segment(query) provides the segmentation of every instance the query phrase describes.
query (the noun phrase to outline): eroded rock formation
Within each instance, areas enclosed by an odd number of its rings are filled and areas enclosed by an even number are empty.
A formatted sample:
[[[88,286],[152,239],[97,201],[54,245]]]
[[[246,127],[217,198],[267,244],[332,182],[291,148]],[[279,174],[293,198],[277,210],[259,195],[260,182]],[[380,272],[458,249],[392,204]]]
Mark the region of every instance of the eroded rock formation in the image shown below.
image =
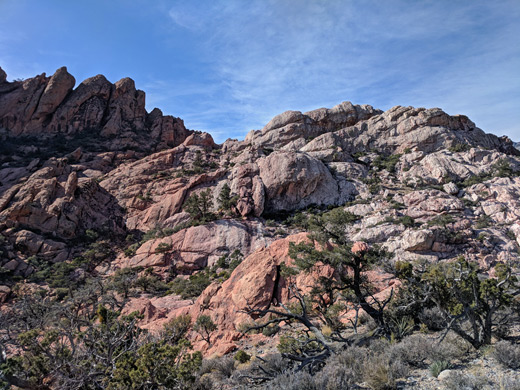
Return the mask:
[[[28,259],[36,257],[52,263],[72,261],[78,252],[76,243],[90,230],[99,235],[114,234],[114,261],[96,269],[104,277],[121,267],[147,267],[166,279],[172,270],[184,277],[214,265],[220,257],[239,250],[246,258],[224,283],[213,282],[194,302],[174,296],[152,297],[146,294],[130,300],[123,313],[139,312],[144,315],[141,326],[157,331],[170,317],[183,313],[210,315],[218,326],[210,352],[225,353],[237,346],[240,324],[252,320],[244,311],[248,307],[264,307],[287,298],[287,287],[278,270],[282,262],[291,262],[287,254],[288,243],[307,239],[296,220],[280,218],[310,207],[341,207],[358,217],[344,233],[350,240],[376,244],[395,254],[394,260],[448,261],[462,254],[492,273],[494,264],[516,260],[520,242],[520,154],[509,139],[485,133],[465,116],[451,116],[437,108],[394,107],[386,112],[345,102],[334,107],[307,112],[289,111],[276,116],[261,130],[251,131],[243,140],[229,140],[218,146],[210,135],[186,129],[181,119],[163,115],[159,109],[145,111],[145,96],[128,77],[113,84],[100,75],[85,80],[75,88],[75,79],[62,67],[50,77],[42,75],[22,81],[7,82],[7,75],[0,69],[0,186],[0,264],[7,275],[28,277],[36,270]],[[209,190],[211,222],[196,221],[185,211],[186,199]],[[394,284],[376,270],[370,276],[382,294]],[[226,184],[231,191],[232,205],[224,210],[219,197]],[[0,286],[0,303],[10,300],[12,282]],[[309,288],[315,275],[301,275],[296,282],[301,288]],[[198,348],[207,349],[205,344],[192,334]],[[161,235],[145,235],[150,231],[159,231]],[[125,245],[134,249],[123,253]]]

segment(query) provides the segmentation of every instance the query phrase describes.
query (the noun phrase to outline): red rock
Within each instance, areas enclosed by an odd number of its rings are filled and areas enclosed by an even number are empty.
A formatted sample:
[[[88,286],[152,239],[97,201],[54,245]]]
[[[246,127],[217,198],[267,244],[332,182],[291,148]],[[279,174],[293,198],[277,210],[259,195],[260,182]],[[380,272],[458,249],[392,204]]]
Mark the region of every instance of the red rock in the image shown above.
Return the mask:
[[[351,251],[354,253],[361,253],[366,252],[369,248],[368,244],[367,244],[364,242],[358,241],[353,244],[352,247]]]
[[[193,133],[189,136],[187,137],[183,143],[185,146],[189,146],[193,145],[206,147],[210,148],[214,148],[216,146],[211,135],[205,132],[201,133]]]

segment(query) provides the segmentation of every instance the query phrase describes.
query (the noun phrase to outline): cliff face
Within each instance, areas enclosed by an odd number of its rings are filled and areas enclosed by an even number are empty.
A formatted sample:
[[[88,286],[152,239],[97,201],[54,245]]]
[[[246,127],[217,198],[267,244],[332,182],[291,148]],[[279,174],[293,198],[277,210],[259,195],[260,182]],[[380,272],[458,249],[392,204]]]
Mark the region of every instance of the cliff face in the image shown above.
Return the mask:
[[[19,143],[16,153],[10,156],[5,146],[2,150],[2,159],[11,157],[15,161],[37,155],[31,148],[54,156],[61,152],[72,152],[74,146],[89,150],[100,151],[134,152],[141,157],[152,152],[176,146],[182,143],[191,132],[186,130],[181,119],[163,115],[157,108],[148,114],[145,109],[145,92],[136,89],[133,80],[126,78],[112,84],[102,75],[95,76],[84,81],[74,89],[75,79],[63,66],[49,78],[44,74],[22,81],[6,82],[5,71],[0,79],[0,125],[2,139]]]
[[[75,79],[62,67],[51,78],[43,75],[23,81],[7,82],[5,72],[0,70],[0,233],[4,238],[1,265],[10,275],[27,277],[35,271],[34,256],[52,262],[70,262],[82,247],[78,242],[90,230],[111,238],[114,243],[112,262],[95,271],[103,275],[119,267],[147,266],[166,280],[171,270],[187,275],[215,264],[219,258],[239,249],[246,258],[224,284],[213,283],[194,303],[166,297],[150,299],[147,295],[128,303],[128,307],[146,313],[142,326],[154,329],[174,315],[189,311],[194,317],[211,307],[219,329],[215,335],[217,351],[231,349],[239,336],[236,328],[243,319],[245,306],[266,306],[275,298],[283,300],[283,282],[277,281],[277,267],[286,255],[287,244],[304,236],[285,237],[302,229],[280,218],[311,206],[342,206],[361,218],[345,233],[353,240],[381,244],[401,259],[425,258],[437,262],[464,254],[491,272],[495,263],[516,259],[520,236],[520,154],[511,141],[482,131],[466,116],[450,116],[441,110],[397,106],[385,112],[366,105],[360,106],[345,102],[334,107],[306,112],[288,111],[273,118],[262,130],[250,132],[243,141],[229,140],[217,146],[209,134],[187,130],[180,119],[162,115],[158,108],[147,114],[144,95],[128,77],[112,84],[100,75],[86,80],[74,89]],[[209,189],[217,220],[197,226],[183,210],[188,197]],[[234,216],[224,216],[217,199],[226,183],[235,199]],[[146,240],[123,240],[127,237],[137,237],[153,229],[163,232]],[[380,292],[390,285],[380,284]]]

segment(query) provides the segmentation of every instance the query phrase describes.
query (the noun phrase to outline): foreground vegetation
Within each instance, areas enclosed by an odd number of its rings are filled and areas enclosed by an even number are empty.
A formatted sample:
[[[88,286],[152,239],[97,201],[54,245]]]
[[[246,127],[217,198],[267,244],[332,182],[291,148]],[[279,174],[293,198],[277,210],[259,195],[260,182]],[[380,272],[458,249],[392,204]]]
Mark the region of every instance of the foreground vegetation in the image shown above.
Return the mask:
[[[210,315],[202,315],[193,321],[187,316],[174,318],[157,334],[152,335],[136,326],[140,317],[136,312],[122,317],[121,310],[137,290],[167,293],[170,288],[175,293],[196,296],[206,284],[218,277],[216,269],[232,270],[240,261],[240,253],[221,259],[214,269],[189,279],[176,280],[169,286],[146,270],[122,269],[106,280],[91,278],[65,292],[63,288],[39,288],[34,284],[18,283],[15,302],[0,313],[1,345],[1,370],[4,389],[13,386],[28,389],[197,389],[262,387],[266,389],[346,389],[353,388],[396,389],[413,370],[427,370],[434,377],[444,370],[462,364],[470,358],[488,353],[494,339],[500,339],[490,354],[498,364],[517,370],[520,356],[517,333],[510,333],[519,323],[518,285],[511,268],[505,264],[496,265],[494,278],[485,276],[478,267],[461,257],[457,261],[436,263],[395,261],[389,252],[361,243],[351,244],[342,233],[353,220],[352,215],[339,208],[311,217],[302,222],[312,233],[309,242],[290,246],[293,263],[280,267],[291,294],[290,300],[264,309],[251,308],[247,310],[257,321],[244,325],[244,332],[261,332],[268,337],[276,337],[277,352],[257,356],[254,349],[239,351],[233,356],[204,361],[200,352],[193,351],[188,336],[191,331],[209,344],[216,327]],[[382,267],[400,280],[401,287],[384,296],[377,296],[367,273],[374,267]],[[483,388],[490,382],[484,378],[459,375],[445,382],[448,389]],[[327,270],[318,274],[312,289],[304,292],[297,287],[296,279],[299,274]],[[509,388],[519,388],[512,382],[508,383]]]

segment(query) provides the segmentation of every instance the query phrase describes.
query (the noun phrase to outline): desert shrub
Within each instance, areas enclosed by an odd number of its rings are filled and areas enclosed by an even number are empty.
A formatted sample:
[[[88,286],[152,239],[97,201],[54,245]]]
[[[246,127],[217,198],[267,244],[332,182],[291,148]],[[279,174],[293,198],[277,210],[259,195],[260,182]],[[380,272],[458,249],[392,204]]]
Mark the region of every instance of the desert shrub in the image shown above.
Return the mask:
[[[402,317],[398,319],[391,319],[390,324],[391,334],[392,338],[399,340],[403,339],[406,336],[412,333],[414,328],[414,323],[413,318],[409,317]]]
[[[211,282],[209,275],[205,272],[200,272],[190,276],[188,279],[178,277],[171,282],[171,287],[170,289],[173,293],[181,296],[181,298],[186,299],[195,298],[199,296]]]
[[[234,356],[234,360],[235,360],[242,364],[247,362],[250,361],[251,357],[248,353],[242,350],[239,350]]]
[[[231,254],[222,256],[218,259],[215,265],[215,268],[218,269],[218,268],[227,269],[230,271],[232,271],[240,264],[243,259],[243,255],[238,249],[234,250]]]
[[[214,359],[213,370],[215,374],[219,379],[230,378],[235,371],[235,360],[229,356],[225,357]]]
[[[140,245],[139,243],[136,243],[132,244],[124,250],[124,253],[126,257],[133,257],[136,253],[136,252]]]
[[[458,183],[463,187],[469,187],[483,182],[491,178],[490,177],[490,176],[486,174],[481,174],[477,175],[474,175],[467,178],[461,183]]]
[[[466,208],[473,208],[477,206],[478,205],[478,201],[474,201],[470,199],[464,198],[462,200]]]
[[[324,369],[319,374],[331,379],[331,388],[338,389],[349,388],[347,387],[363,380],[363,374],[364,362],[368,355],[367,349],[353,346],[349,346],[345,350],[329,359]]]
[[[499,341],[495,346],[492,355],[496,360],[504,366],[512,369],[516,369],[520,368],[520,345],[516,344],[506,341]]]
[[[316,378],[312,376],[307,372],[298,372],[292,373],[285,374],[278,376],[273,380],[267,383],[263,388],[265,390],[277,390],[281,389],[288,390],[322,390],[323,388],[320,383],[316,383]]]
[[[431,352],[430,360],[444,360],[451,361],[463,359],[469,355],[473,350],[471,344],[467,341],[455,334],[450,332],[441,343],[435,342],[433,345],[434,347]]]
[[[453,223],[455,221],[454,220],[452,216],[447,214],[437,216],[426,223],[429,226],[440,226],[445,227],[449,224]]]
[[[450,368],[451,365],[448,361],[444,360],[436,360],[429,366],[429,370],[431,375],[436,378],[443,371]]]
[[[161,238],[172,235],[174,232],[175,234],[175,229],[169,228],[162,228],[156,227],[146,232],[142,237],[142,238],[139,243],[141,245],[146,242],[153,239]]]
[[[285,221],[284,224],[294,227],[304,229],[308,229],[309,225],[309,219],[305,214],[301,212],[298,212],[293,215],[289,216]]]
[[[514,173],[510,163],[506,158],[502,159],[501,159],[496,163],[492,166],[491,172],[493,176],[498,177],[510,177],[514,176]]]
[[[484,389],[488,382],[486,378],[482,376],[476,376],[472,374],[468,373],[456,372],[452,372],[448,376],[444,382],[445,388],[448,390],[475,390]]]
[[[70,291],[69,288],[56,288],[54,291],[56,298],[58,301],[62,301],[66,296],[68,296]]]
[[[391,200],[391,208],[395,210],[401,210],[406,208],[406,206],[402,203],[398,202],[394,200]]]
[[[219,208],[226,214],[231,214],[234,209],[236,205],[238,200],[238,195],[231,195],[231,190],[227,182],[222,188],[217,199]]]
[[[425,367],[425,361],[432,356],[433,345],[432,341],[422,334],[415,334],[406,337],[400,342],[391,346],[388,352],[391,360],[400,360],[414,367]]]
[[[99,235],[96,231],[91,229],[87,229],[85,232],[85,236],[86,240],[90,241],[92,242],[97,240],[99,236]]]
[[[450,323],[451,330],[463,339],[468,341],[476,349],[490,344],[494,326],[499,322],[499,318],[502,312],[511,308],[513,304],[512,294],[516,288],[516,277],[512,276],[511,269],[505,264],[497,265],[496,278],[490,278],[483,275],[478,265],[461,256],[455,262],[424,265],[418,264],[412,271],[413,277],[403,278],[403,286],[399,294],[399,299],[408,302],[405,307],[409,310],[415,306],[415,310],[421,309],[424,304],[431,305],[436,305],[446,321]],[[417,300],[421,295],[425,297],[422,305],[417,305]]]
[[[146,202],[151,202],[153,199],[151,193],[151,192],[147,191],[144,195],[141,193],[136,196],[139,199]]]
[[[396,154],[394,155],[386,156],[386,157],[381,155],[377,156],[375,160],[373,161],[373,165],[379,169],[384,169],[391,173],[395,172],[396,165],[399,161],[401,154]]]
[[[520,390],[520,382],[518,379],[508,376],[502,376],[498,381],[498,389],[503,390]]]
[[[150,267],[150,272],[137,278],[134,283],[134,287],[141,289],[144,293],[160,294],[164,293],[169,290],[169,286],[156,275],[154,275],[152,270]]]
[[[216,219],[216,216],[210,211],[213,206],[213,202],[210,189],[205,190],[200,192],[200,194],[194,193],[188,198],[184,204],[183,209],[190,214],[190,216],[194,221],[198,221],[202,223],[206,223]]]
[[[415,220],[411,217],[406,215],[398,218],[397,221],[401,224],[402,224],[406,227],[414,227],[415,225]]]
[[[395,388],[397,379],[408,375],[409,369],[405,363],[398,359],[392,360],[385,354],[380,354],[378,355],[374,355],[365,361],[363,372],[364,379],[368,386],[373,390],[385,390],[391,388]]]
[[[74,271],[79,268],[87,268],[86,260],[84,258],[80,257],[75,258],[72,262],[67,262],[53,263],[34,256],[31,256],[27,262],[36,269],[36,272],[30,275],[30,280],[36,282],[44,282],[53,288],[68,288],[75,287],[82,281],[74,280]]]
[[[245,369],[241,369],[239,373],[234,376],[239,378],[245,376],[249,378],[262,378],[259,380],[265,382],[274,380],[278,381],[285,380],[281,377],[287,376],[293,373],[289,359],[285,359],[279,354],[269,354],[263,357],[258,357],[254,360]],[[242,387],[237,387],[241,389],[249,389],[250,385]],[[270,381],[265,385],[271,386]],[[250,383],[247,379],[246,383]]]
[[[156,253],[164,253],[168,252],[172,249],[172,245],[168,243],[162,242],[156,247],[155,252]]]
[[[205,342],[206,341],[209,345],[210,341],[211,333],[215,331],[217,328],[216,324],[213,322],[212,318],[208,315],[200,315],[197,319],[192,329],[199,334]]]
[[[421,311],[418,316],[419,321],[427,326],[429,330],[436,331],[442,330],[446,327],[446,323],[443,317],[442,313],[439,308],[435,307],[431,308],[426,308]]]
[[[267,337],[273,336],[274,335],[278,333],[280,329],[280,326],[276,325],[270,325],[272,326],[267,326],[262,329],[262,334]]]
[[[490,226],[490,225],[492,221],[491,217],[485,214],[482,214],[477,220],[475,226],[478,229],[482,229]]]
[[[380,191],[381,187],[380,185],[381,179],[376,175],[369,175],[371,176],[362,179],[362,182],[366,184],[371,194],[376,194]]]
[[[188,313],[187,315],[182,315],[175,317],[170,320],[164,325],[163,332],[163,337],[171,343],[175,343],[182,339],[191,327],[191,317]]]
[[[138,274],[142,269],[141,267],[137,267],[133,268],[128,267],[117,270],[110,278],[107,287],[109,290],[113,290],[117,292],[122,295],[124,299],[126,299],[131,296],[135,294],[135,282],[138,278]]]
[[[447,149],[451,152],[462,152],[470,150],[471,146],[469,144],[463,143],[457,143]]]

